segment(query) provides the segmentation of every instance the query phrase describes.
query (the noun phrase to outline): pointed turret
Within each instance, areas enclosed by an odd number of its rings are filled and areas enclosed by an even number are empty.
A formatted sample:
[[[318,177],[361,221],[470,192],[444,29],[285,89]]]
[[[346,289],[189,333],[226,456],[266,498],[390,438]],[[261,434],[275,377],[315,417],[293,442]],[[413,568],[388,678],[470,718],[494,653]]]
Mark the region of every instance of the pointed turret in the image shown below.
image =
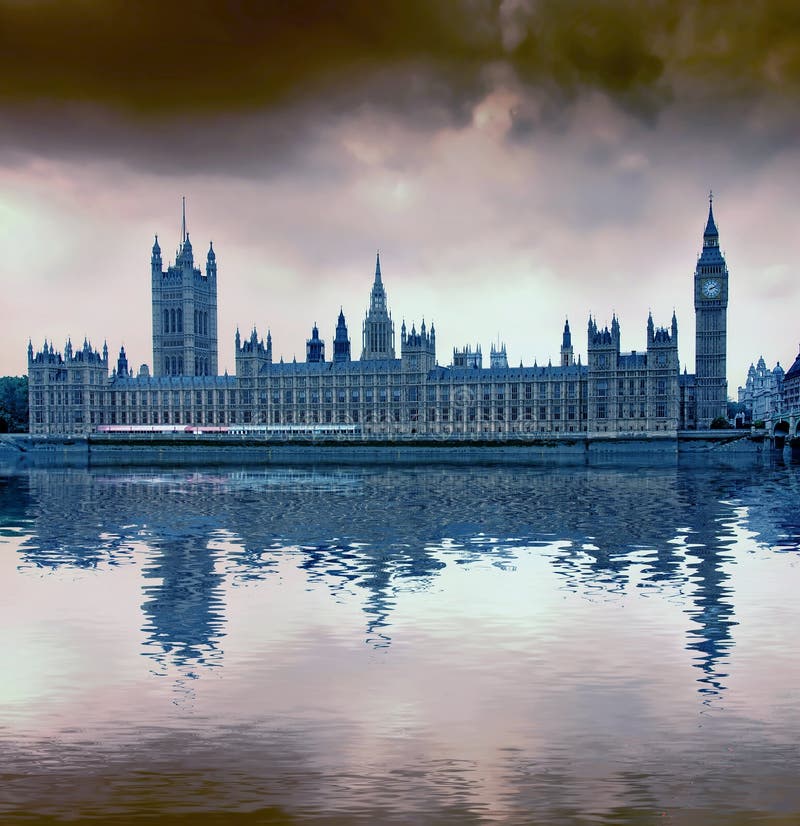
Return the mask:
[[[213,246],[213,241],[211,241],[207,255],[206,270],[206,278],[215,278],[217,273],[216,255]]]
[[[151,266],[153,273],[161,273],[162,265],[161,249],[158,240],[158,236],[156,233],[151,253]]]
[[[376,255],[375,283],[376,284],[380,284],[382,283],[380,263],[380,254],[377,250]]]
[[[574,352],[571,340],[571,334],[568,319],[566,319],[562,336],[561,357],[561,366],[570,366],[574,364]]]
[[[351,357],[350,352],[350,343],[345,318],[341,306],[338,318],[333,346],[333,359],[334,363],[349,362]]]
[[[124,345],[120,349],[117,365],[117,375],[121,377],[128,377],[128,363],[125,350]]]
[[[324,353],[325,347],[324,342],[320,338],[317,324],[315,322],[312,328],[312,337],[306,341],[306,361],[310,363],[318,363],[326,361]]]

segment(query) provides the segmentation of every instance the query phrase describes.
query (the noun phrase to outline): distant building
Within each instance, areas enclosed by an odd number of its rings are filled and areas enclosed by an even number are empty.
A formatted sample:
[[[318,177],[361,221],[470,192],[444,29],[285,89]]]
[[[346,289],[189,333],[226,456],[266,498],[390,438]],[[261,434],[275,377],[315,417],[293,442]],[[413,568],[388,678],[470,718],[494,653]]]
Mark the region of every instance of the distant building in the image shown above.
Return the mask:
[[[780,409],[783,387],[784,371],[779,362],[770,371],[762,355],[755,366],[751,363],[749,368],[745,385],[738,388],[738,403],[743,405],[748,415],[745,420],[756,421],[762,421],[769,418],[772,414]]]
[[[800,352],[797,357],[789,369],[783,377],[782,388],[782,405],[786,410],[795,411],[800,411]]]
[[[702,249],[694,273],[697,361],[695,374],[679,373],[677,317],[673,314],[669,326],[658,327],[647,317],[645,350],[622,352],[620,324],[615,314],[603,328],[592,315],[587,326],[587,360],[575,359],[569,322],[565,322],[558,365],[509,367],[505,345],[492,346],[489,368],[483,368],[480,347],[454,350],[450,367],[437,364],[435,325],[401,325],[399,358],[378,256],[362,333],[361,359],[352,361],[345,315],[340,309],[329,362],[316,322],[306,343],[306,361],[274,362],[271,333],[262,339],[254,327],[246,341],[235,331],[236,376],[217,376],[217,265],[213,245],[208,250],[205,274],[195,267],[184,211],[176,263],[164,270],[157,238],[151,254],[153,372],[142,369],[134,377],[124,347],[110,376],[107,346],[100,354],[86,341],[77,352],[68,341],[62,356],[48,341],[37,353],[29,343],[28,358],[31,433],[41,434],[86,434],[111,426],[125,429],[201,427],[271,430],[341,428],[369,439],[404,434],[531,438],[563,434],[673,433],[682,428],[705,428],[726,410],[726,323],[728,271],[719,247],[719,237],[710,202]],[[800,375],[800,358],[786,378]]]

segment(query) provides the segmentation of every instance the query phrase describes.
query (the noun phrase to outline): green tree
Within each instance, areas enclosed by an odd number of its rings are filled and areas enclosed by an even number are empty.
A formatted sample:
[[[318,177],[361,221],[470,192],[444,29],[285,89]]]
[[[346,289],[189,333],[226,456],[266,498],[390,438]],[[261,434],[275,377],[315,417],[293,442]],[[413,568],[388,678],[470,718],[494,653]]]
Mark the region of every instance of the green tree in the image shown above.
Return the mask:
[[[7,376],[0,378],[0,432],[26,432],[28,428],[29,417],[28,406],[28,376],[17,377]]]
[[[718,416],[711,422],[710,427],[712,429],[727,429],[729,426],[729,422],[725,416]]]

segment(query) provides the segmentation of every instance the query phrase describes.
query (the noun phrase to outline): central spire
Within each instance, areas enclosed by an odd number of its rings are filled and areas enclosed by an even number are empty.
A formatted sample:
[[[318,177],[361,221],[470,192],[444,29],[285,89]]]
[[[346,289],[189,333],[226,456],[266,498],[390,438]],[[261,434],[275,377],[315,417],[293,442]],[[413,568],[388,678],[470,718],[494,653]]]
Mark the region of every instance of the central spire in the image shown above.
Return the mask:
[[[374,281],[370,295],[370,303],[364,322],[362,359],[388,358],[393,360],[395,356],[394,345],[394,329],[390,314],[388,313],[386,292],[382,282],[380,262],[380,250],[376,254],[376,260]]]

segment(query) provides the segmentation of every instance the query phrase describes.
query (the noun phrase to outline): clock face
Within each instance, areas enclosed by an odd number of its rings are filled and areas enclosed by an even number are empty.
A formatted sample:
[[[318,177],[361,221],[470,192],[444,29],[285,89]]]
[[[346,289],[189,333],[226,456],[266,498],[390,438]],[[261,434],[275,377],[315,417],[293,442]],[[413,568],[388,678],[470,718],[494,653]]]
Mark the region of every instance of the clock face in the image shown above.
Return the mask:
[[[708,279],[703,282],[702,287],[702,292],[704,296],[711,299],[716,298],[720,295],[721,289],[720,282],[715,279]]]

